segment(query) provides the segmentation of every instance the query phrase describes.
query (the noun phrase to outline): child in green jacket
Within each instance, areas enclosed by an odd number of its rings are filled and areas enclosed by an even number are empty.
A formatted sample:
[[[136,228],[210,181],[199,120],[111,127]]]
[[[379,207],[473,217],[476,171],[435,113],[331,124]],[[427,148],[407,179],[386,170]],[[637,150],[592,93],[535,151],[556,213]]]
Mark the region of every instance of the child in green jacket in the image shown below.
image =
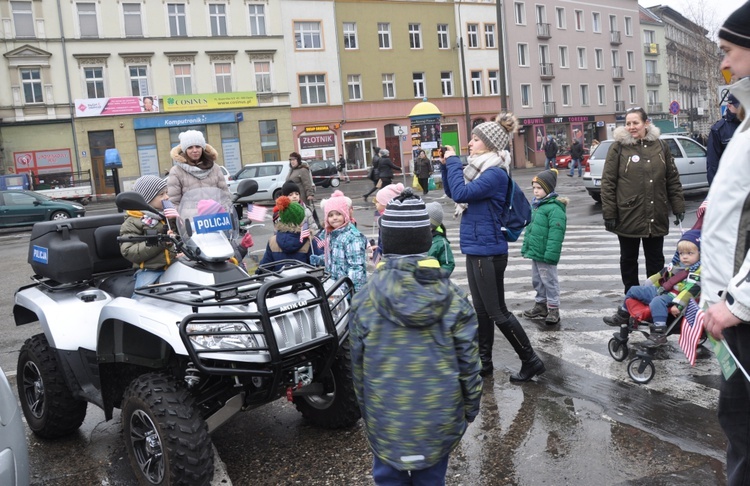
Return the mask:
[[[430,220],[432,235],[432,244],[428,252],[428,256],[432,256],[438,260],[440,267],[448,271],[450,276],[455,267],[455,262],[443,221],[444,212],[441,204],[437,202],[429,202],[426,207]]]
[[[522,312],[525,318],[545,318],[545,324],[554,325],[560,323],[559,306],[559,285],[557,269],[566,229],[566,206],[569,199],[559,196],[555,191],[557,180],[557,169],[550,169],[540,173],[531,181],[534,197],[532,201],[532,219],[525,231],[521,252],[524,257],[532,260],[532,283],[536,292],[534,308]]]

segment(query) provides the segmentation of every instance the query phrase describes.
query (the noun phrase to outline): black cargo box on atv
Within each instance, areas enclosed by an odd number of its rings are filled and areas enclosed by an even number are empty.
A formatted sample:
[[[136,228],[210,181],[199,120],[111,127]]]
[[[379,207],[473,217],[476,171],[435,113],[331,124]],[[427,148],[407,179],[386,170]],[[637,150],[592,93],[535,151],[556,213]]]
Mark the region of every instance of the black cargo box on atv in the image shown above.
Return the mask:
[[[70,283],[87,280],[98,274],[131,268],[132,264],[121,255],[117,238],[124,219],[124,214],[110,214],[63,220],[36,223],[32,229],[29,247],[28,262],[37,275],[62,283]]]

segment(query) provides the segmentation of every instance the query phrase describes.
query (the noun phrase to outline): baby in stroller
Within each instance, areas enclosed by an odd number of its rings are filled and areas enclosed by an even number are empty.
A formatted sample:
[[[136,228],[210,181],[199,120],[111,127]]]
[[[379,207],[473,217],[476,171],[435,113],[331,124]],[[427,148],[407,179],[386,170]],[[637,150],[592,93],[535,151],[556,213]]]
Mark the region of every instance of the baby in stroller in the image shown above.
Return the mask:
[[[680,317],[691,299],[698,300],[700,293],[700,230],[692,229],[683,234],[677,245],[677,249],[671,262],[660,272],[649,277],[646,285],[631,287],[628,291],[624,302],[614,315],[603,319],[608,326],[618,326],[629,323],[631,314],[640,321],[647,320],[647,316],[638,310],[640,303],[648,305],[653,323],[651,327],[652,333],[648,338],[658,344],[666,343],[667,321],[670,313],[673,317]]]

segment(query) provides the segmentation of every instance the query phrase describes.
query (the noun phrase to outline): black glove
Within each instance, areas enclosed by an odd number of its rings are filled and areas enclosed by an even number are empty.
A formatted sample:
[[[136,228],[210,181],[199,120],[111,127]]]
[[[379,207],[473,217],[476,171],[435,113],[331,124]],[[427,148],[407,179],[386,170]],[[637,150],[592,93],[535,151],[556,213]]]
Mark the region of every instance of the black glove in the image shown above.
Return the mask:
[[[614,231],[614,230],[617,225],[617,219],[606,219],[604,220],[605,228],[606,230],[611,232]]]
[[[679,225],[684,219],[685,215],[685,213],[678,213],[676,214],[675,215],[675,219],[674,223],[675,225]]]

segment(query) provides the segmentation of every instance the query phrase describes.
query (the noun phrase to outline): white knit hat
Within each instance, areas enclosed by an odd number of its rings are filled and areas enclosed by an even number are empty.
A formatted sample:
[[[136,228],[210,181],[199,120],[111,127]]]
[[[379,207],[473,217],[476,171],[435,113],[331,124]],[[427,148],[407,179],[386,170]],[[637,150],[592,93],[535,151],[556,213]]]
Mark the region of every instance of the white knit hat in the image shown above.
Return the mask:
[[[195,130],[189,130],[179,134],[180,145],[183,152],[186,152],[189,147],[194,146],[199,146],[205,150],[206,142],[202,132]]]

